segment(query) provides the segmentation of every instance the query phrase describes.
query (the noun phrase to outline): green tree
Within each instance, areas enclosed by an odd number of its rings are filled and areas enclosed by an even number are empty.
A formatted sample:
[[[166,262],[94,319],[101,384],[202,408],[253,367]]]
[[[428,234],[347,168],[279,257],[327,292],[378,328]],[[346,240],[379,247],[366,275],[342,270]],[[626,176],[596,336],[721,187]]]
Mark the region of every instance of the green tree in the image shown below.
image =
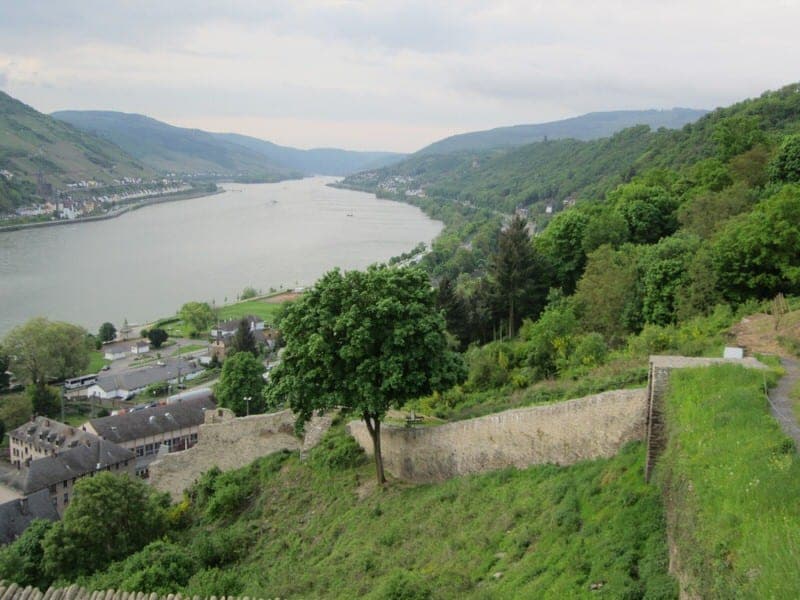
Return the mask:
[[[89,365],[89,351],[86,340],[86,332],[83,328],[63,322],[53,322],[39,316],[11,330],[5,338],[3,345],[11,361],[11,371],[22,381],[43,386],[50,380],[61,379],[78,375]]]
[[[258,358],[259,352],[254,333],[251,329],[249,319],[241,319],[233,336],[228,354],[230,355],[240,352],[248,352]]]
[[[113,324],[109,322],[104,322],[100,327],[98,333],[98,337],[101,342],[108,342],[114,340],[116,337],[117,331]]]
[[[166,330],[160,327],[156,327],[147,331],[146,336],[154,348],[158,349],[166,342],[169,336]]]
[[[8,372],[10,365],[10,360],[8,355],[2,347],[0,347],[0,392],[5,391],[9,386],[10,380],[10,376]]]
[[[675,214],[677,203],[665,188],[635,182],[622,185],[609,194],[609,199],[615,204],[615,209],[624,219],[628,227],[628,240],[637,244],[650,244],[655,243],[661,238],[671,235],[677,228],[677,219]]]
[[[627,244],[616,251],[606,245],[599,248],[589,255],[586,268],[574,296],[584,331],[594,331],[600,333],[612,345],[621,343],[629,333],[638,329],[641,324],[641,302],[638,290],[638,248]]]
[[[739,302],[751,298],[773,298],[779,291],[787,295],[800,293],[800,190],[800,185],[787,185],[776,195],[758,204],[751,212],[732,219],[714,240],[712,247],[712,259],[720,290],[726,299]]]
[[[462,346],[466,344],[470,338],[470,327],[467,310],[464,300],[458,292],[449,277],[445,276],[440,281],[436,293],[436,307],[443,312],[446,322],[447,328],[453,335],[457,337]]]
[[[192,301],[184,304],[181,308],[179,313],[180,317],[189,328],[192,335],[196,335],[208,329],[214,321],[214,312],[208,303]]]
[[[240,296],[240,300],[245,300],[249,299],[254,298],[259,294],[252,286],[246,286],[243,290]]]
[[[30,523],[20,537],[11,544],[0,549],[0,579],[14,582],[23,587],[30,586],[46,589],[53,581],[44,574],[42,567],[43,553],[42,542],[54,523],[43,519],[36,519]]]
[[[52,417],[56,417],[60,414],[61,396],[59,390],[53,387],[37,383],[27,385],[25,392],[30,401],[33,412],[36,415]]]
[[[168,496],[154,492],[146,483],[139,479],[102,472],[93,477],[79,479],[74,488],[74,495],[61,521],[55,524],[45,535],[42,545],[44,551],[43,564],[46,573],[50,578],[72,580],[78,576],[90,574],[105,567],[112,562],[124,559],[164,533],[169,502]]]
[[[410,399],[450,387],[465,375],[461,357],[448,349],[444,317],[435,309],[434,294],[426,274],[417,268],[395,268],[373,266],[365,271],[352,271],[344,274],[337,270],[327,273],[317,284],[289,309],[281,324],[286,346],[282,362],[273,372],[267,395],[278,401],[288,400],[301,426],[310,419],[314,411],[341,407],[358,415],[363,419],[372,439],[377,478],[381,484],[385,481],[380,445],[380,424],[390,406],[398,407]]]
[[[565,294],[572,294],[585,266],[586,258],[583,249],[583,239],[590,220],[586,214],[579,208],[572,208],[559,213],[550,223],[541,235],[536,238],[536,248],[543,256],[548,264],[552,266],[553,274],[552,287],[560,287]]]
[[[264,385],[263,373],[265,369],[262,363],[249,352],[239,352],[225,358],[219,380],[214,389],[214,393],[219,405],[231,409],[238,416],[263,412],[267,406],[262,393]]]
[[[721,119],[714,128],[712,135],[712,141],[716,144],[718,154],[721,160],[726,161],[749,150],[755,145],[766,141],[766,137],[760,126],[760,120],[758,116],[737,115]]]
[[[687,235],[681,236],[677,235],[662,239],[658,244],[649,247],[643,251],[640,262],[642,299],[642,315],[644,322],[661,325],[671,324],[676,321],[679,298],[684,294],[689,281],[688,269],[701,244],[696,237]]]
[[[508,319],[507,323],[509,337],[513,337],[521,317],[538,314],[543,306],[547,287],[542,276],[541,260],[539,259],[527,232],[527,222],[516,214],[506,229],[502,230],[499,237],[498,250],[493,256],[489,274],[498,304],[505,307]]]
[[[772,181],[786,183],[800,183],[800,135],[794,135],[786,137],[776,155],[769,165],[769,176]]]

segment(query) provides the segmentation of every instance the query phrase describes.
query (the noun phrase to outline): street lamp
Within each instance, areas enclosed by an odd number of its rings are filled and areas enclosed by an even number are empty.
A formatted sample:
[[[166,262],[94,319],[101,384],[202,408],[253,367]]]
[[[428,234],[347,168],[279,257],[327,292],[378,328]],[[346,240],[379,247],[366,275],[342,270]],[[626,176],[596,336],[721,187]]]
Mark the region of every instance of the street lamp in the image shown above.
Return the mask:
[[[249,416],[249,403],[252,399],[252,397],[250,396],[246,396],[243,398],[246,403],[246,415]]]

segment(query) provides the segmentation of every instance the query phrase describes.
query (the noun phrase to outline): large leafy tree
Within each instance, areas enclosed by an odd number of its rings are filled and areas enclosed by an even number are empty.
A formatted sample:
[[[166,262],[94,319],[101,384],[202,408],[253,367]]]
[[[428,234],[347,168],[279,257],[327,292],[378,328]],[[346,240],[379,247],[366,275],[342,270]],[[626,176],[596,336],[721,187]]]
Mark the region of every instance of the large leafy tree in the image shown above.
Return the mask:
[[[83,328],[67,323],[50,321],[45,318],[39,317],[30,320],[26,323],[11,330],[5,338],[3,344],[5,351],[9,357],[11,370],[17,378],[27,383],[43,387],[48,380],[65,378],[77,375],[87,367],[89,362],[89,348],[87,342],[86,332]]]
[[[743,301],[750,297],[771,298],[779,292],[786,294],[800,294],[800,190],[800,186],[790,185],[784,187],[778,194],[756,205],[752,212],[741,215],[731,220],[713,241],[712,250],[712,260],[720,290],[727,299],[734,301]]]
[[[158,349],[166,342],[169,336],[168,332],[164,329],[159,327],[155,327],[147,331],[146,336],[154,348]]]
[[[543,277],[543,268],[528,234],[526,221],[516,214],[507,227],[500,233],[498,249],[493,258],[489,274],[499,306],[505,307],[508,319],[508,329],[509,337],[513,336],[522,317],[538,314],[544,304],[547,287]]]
[[[241,352],[247,352],[258,358],[259,353],[254,333],[251,329],[247,318],[241,319],[231,340],[229,354]]]
[[[10,377],[8,371],[10,365],[10,361],[8,356],[5,350],[0,346],[0,392],[1,392],[8,388],[10,381]]]
[[[164,533],[166,525],[166,509],[169,504],[168,495],[154,493],[149,486],[139,479],[102,472],[93,477],[81,479],[74,487],[74,496],[65,513],[63,519],[48,531],[41,543],[44,551],[43,564],[46,573],[53,579],[73,579],[78,576],[92,573],[114,561],[124,559]]]
[[[394,268],[374,265],[367,270],[343,273],[336,269],[328,273],[289,310],[280,324],[286,344],[282,362],[274,371],[267,395],[276,400],[288,400],[302,427],[315,411],[340,407],[361,416],[372,438],[377,478],[381,484],[385,481],[380,443],[380,424],[390,407],[399,407],[409,399],[450,387],[465,375],[460,355],[448,349],[444,317],[435,308],[433,291],[426,274],[417,268]]]
[[[182,320],[187,324],[191,331],[195,335],[208,329],[214,321],[214,312],[208,303],[202,302],[193,301],[185,303],[181,308],[179,315]]]
[[[114,340],[116,337],[117,332],[115,326],[110,322],[104,322],[100,327],[98,333],[98,337],[101,342],[108,342]]]
[[[239,417],[249,413],[259,413],[265,410],[265,401],[262,395],[264,384],[263,374],[265,370],[263,364],[248,352],[238,352],[225,359],[219,381],[214,388],[214,393],[219,405],[233,410]]]
[[[783,142],[776,156],[769,166],[769,170],[770,178],[776,182],[783,182],[800,183],[800,135],[793,135],[787,137]]]

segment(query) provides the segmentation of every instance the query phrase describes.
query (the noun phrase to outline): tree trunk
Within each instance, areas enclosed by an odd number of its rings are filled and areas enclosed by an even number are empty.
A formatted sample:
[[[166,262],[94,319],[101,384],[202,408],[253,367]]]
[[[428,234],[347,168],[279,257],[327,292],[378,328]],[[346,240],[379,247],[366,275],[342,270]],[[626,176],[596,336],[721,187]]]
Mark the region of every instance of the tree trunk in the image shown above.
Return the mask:
[[[386,482],[383,466],[380,441],[380,419],[365,412],[363,416],[365,423],[372,440],[373,444],[374,457],[376,469],[376,474],[379,486]]]

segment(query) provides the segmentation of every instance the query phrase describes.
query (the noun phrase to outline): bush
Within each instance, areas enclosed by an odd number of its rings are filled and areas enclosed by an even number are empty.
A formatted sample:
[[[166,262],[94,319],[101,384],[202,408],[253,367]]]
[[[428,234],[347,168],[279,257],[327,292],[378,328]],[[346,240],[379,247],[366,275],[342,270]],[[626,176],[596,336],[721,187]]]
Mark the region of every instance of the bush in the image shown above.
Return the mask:
[[[344,470],[357,467],[365,462],[365,454],[359,443],[342,428],[332,428],[325,435],[318,445],[312,449],[309,455],[309,461],[314,467],[336,470]]]
[[[245,300],[250,299],[255,297],[259,294],[256,289],[250,286],[245,287],[240,295],[240,300]]]
[[[425,581],[416,573],[398,570],[392,575],[379,590],[377,597],[383,600],[429,600],[432,596],[432,591]]]

